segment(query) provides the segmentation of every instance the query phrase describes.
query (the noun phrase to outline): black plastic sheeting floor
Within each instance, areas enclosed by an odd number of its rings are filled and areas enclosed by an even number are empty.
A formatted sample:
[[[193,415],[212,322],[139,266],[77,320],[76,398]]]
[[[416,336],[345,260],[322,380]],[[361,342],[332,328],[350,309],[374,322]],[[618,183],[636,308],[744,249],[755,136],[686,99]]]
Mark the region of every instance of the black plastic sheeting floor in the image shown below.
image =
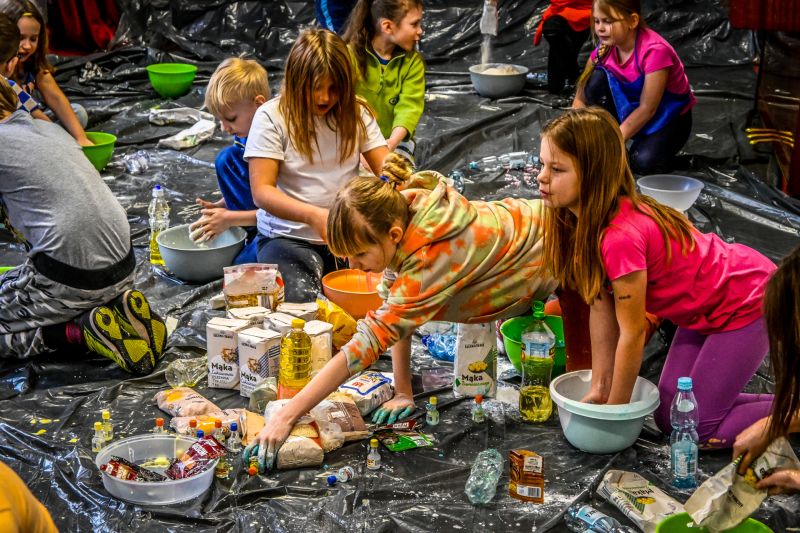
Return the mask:
[[[190,61],[201,67],[194,90],[176,103],[198,107],[210,72],[221,58],[244,52],[255,53],[268,67],[273,90],[280,86],[282,62],[299,28],[312,22],[313,6],[305,2],[212,2],[122,0],[124,15],[114,52],[59,61],[58,79],[73,101],[83,103],[90,111],[92,130],[114,132],[119,138],[115,158],[102,175],[129,214],[138,262],[136,283],[160,312],[179,321],[159,371],[135,380],[105,360],[65,352],[28,361],[0,361],[0,457],[21,475],[63,531],[452,531],[567,531],[561,516],[572,501],[590,501],[627,524],[619,512],[593,495],[597,483],[608,468],[637,471],[683,502],[689,494],[670,487],[666,440],[649,421],[636,445],[616,455],[592,456],[574,449],[563,438],[557,415],[541,425],[522,424],[513,402],[488,401],[489,423],[473,428],[469,418],[469,403],[451,397],[452,365],[436,362],[415,340],[413,361],[418,405],[433,392],[441,397],[442,424],[435,429],[436,448],[393,454],[383,451],[383,469],[373,473],[364,469],[365,442],[352,443],[325,457],[330,471],[349,464],[358,472],[354,480],[328,489],[319,469],[297,470],[250,478],[239,467],[228,482],[217,481],[204,498],[173,506],[136,506],[116,500],[104,490],[90,450],[91,428],[102,408],[111,408],[120,437],[148,431],[159,412],[151,399],[165,384],[163,369],[171,359],[201,356],[205,348],[205,322],[219,312],[208,312],[208,298],[220,290],[220,282],[199,286],[185,284],[151,268],[147,260],[146,208],[152,186],[159,182],[169,191],[173,225],[196,219],[195,197],[218,198],[212,161],[231,140],[218,130],[212,141],[184,152],[155,149],[156,142],[182,128],[148,124],[149,108],[165,104],[149,87],[143,66],[161,60]],[[800,205],[764,183],[752,170],[763,169],[765,158],[748,146],[743,129],[751,118],[755,43],[752,33],[730,29],[720,2],[675,1],[644,2],[648,22],[678,48],[698,97],[693,134],[684,151],[681,171],[702,179],[707,186],[688,216],[702,229],[757,248],[777,262],[800,242]],[[501,101],[484,100],[473,92],[465,67],[478,62],[480,2],[467,6],[453,0],[426,1],[425,35],[420,47],[428,62],[426,111],[418,131],[418,165],[447,173],[456,168],[465,174],[467,197],[537,196],[534,176],[512,170],[471,170],[466,163],[486,156],[521,151],[538,152],[539,132],[561,103],[531,82],[521,96]],[[488,447],[532,449],[545,457],[546,470],[545,504],[525,504],[508,497],[508,472],[503,473],[496,498],[488,506],[472,507],[462,491],[476,453]],[[531,35],[545,2],[501,1],[500,32],[492,58],[542,69],[546,62],[546,46],[532,48]],[[771,497],[755,515],[778,532],[800,527],[800,500],[791,496]],[[642,374],[656,382],[667,349],[664,339],[658,335],[648,347]],[[198,389],[223,408],[244,406],[236,391]],[[136,175],[126,172],[123,157],[142,149],[149,155],[149,170]],[[713,473],[729,461],[729,452],[701,453],[702,478]],[[0,264],[17,264],[24,255],[4,234],[0,248]],[[765,369],[751,383],[752,390],[769,390],[769,374]],[[503,375],[512,388],[516,376],[505,359]],[[378,368],[391,367],[385,355]]]

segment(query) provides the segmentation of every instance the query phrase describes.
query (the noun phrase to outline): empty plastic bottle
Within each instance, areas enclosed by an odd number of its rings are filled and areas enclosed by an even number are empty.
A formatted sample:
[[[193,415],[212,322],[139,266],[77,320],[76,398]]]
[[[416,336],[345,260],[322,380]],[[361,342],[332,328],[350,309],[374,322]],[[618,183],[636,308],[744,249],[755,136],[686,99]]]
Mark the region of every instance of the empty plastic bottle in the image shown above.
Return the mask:
[[[688,377],[680,377],[678,381],[678,390],[671,404],[670,417],[673,430],[670,438],[671,466],[673,478],[673,486],[680,488],[691,488],[697,485],[698,436],[696,429],[699,422],[699,418],[697,402],[692,390],[692,379]]]
[[[140,150],[124,156],[122,157],[126,170],[130,174],[140,174],[148,170],[150,157],[148,153],[144,150]]]
[[[153,430],[154,435],[155,434],[166,434],[167,432],[165,428],[164,427],[164,419],[162,418],[156,418],[155,422],[155,426]]]
[[[483,451],[479,453],[471,469],[470,475],[465,486],[465,491],[470,502],[474,505],[481,504],[485,504],[492,500],[496,492],[497,484],[503,469],[504,461],[502,456],[497,450],[492,448]]]
[[[554,358],[555,336],[548,326],[544,323],[544,303],[536,300],[533,307],[535,320],[521,334],[522,348],[521,360],[522,372],[522,380],[519,399],[519,406],[520,414],[523,420],[533,422],[542,422],[547,420],[552,412],[552,402],[549,388]]]
[[[610,517],[588,505],[575,504],[569,507],[565,512],[564,519],[567,526],[571,531],[578,533],[590,532],[597,533],[636,533],[637,530],[621,524],[614,518]]]
[[[308,334],[304,331],[305,321],[296,317],[292,322],[292,328],[285,333],[281,340],[278,391],[278,399],[292,398],[310,381],[311,363],[311,340]]]
[[[164,262],[156,239],[159,233],[169,228],[169,223],[170,207],[167,201],[164,189],[159,185],[155,185],[152,191],[152,199],[148,207],[149,223],[151,232],[150,239],[150,264],[163,266]]]

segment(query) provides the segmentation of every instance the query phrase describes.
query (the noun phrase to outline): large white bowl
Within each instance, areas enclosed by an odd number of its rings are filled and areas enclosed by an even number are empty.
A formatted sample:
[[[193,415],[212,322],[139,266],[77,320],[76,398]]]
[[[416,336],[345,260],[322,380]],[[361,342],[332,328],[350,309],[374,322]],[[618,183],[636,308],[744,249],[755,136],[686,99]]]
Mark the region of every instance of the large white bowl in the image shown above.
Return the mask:
[[[214,239],[199,245],[190,240],[189,225],[181,225],[170,228],[159,233],[156,240],[167,268],[180,279],[193,282],[205,282],[223,277],[223,268],[231,265],[233,261],[243,246],[246,235],[245,230],[239,227],[233,227],[224,232]]]
[[[214,472],[218,459],[214,460],[201,472],[189,478],[156,482],[140,482],[119,479],[99,470],[101,465],[107,463],[112,455],[117,456],[137,464],[159,457],[173,458],[181,456],[197,439],[185,436],[144,434],[112,442],[98,453],[95,462],[106,490],[114,497],[137,504],[154,505],[166,505],[198,498],[210,487],[214,479]],[[162,474],[164,469],[151,469]]]
[[[639,436],[646,416],[652,413],[660,404],[658,388],[651,382],[641,377],[637,378],[630,403],[619,405],[599,405],[580,402],[581,398],[591,389],[591,370],[581,370],[559,376],[551,382],[550,389],[552,400],[557,405],[561,426],[566,438],[573,446],[588,453],[601,454],[615,453],[632,445]]]
[[[698,197],[703,188],[703,182],[690,177],[677,175],[653,175],[642,177],[636,181],[642,193],[655,199],[661,203],[669,206],[681,211],[686,211],[691,207]]]
[[[513,96],[519,93],[525,85],[528,68],[520,65],[512,65],[500,63],[485,63],[471,66],[469,69],[471,80],[477,93],[485,97],[494,99]],[[484,71],[493,67],[502,67],[505,66],[511,66],[516,70],[517,74],[501,75],[483,74]]]

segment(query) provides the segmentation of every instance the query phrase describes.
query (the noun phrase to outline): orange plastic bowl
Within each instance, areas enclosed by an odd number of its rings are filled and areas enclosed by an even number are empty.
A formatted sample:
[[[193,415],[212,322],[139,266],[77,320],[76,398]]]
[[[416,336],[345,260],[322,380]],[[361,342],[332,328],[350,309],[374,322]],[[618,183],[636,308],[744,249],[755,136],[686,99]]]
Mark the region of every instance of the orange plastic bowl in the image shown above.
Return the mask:
[[[322,278],[323,293],[327,298],[347,311],[353,318],[358,319],[365,317],[368,311],[377,309],[382,305],[382,300],[378,295],[376,289],[382,278],[382,274],[370,273],[355,269],[345,269],[329,273]]]

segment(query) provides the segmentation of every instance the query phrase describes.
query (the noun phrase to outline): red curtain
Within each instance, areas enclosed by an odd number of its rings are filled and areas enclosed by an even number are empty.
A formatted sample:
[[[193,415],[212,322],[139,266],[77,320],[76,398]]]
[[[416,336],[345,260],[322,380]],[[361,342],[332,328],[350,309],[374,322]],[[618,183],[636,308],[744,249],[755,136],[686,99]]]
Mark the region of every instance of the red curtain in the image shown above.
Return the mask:
[[[106,49],[115,34],[120,17],[120,13],[115,0],[48,0],[48,9],[50,33],[50,49],[55,52],[80,53],[92,52],[100,49]]]

